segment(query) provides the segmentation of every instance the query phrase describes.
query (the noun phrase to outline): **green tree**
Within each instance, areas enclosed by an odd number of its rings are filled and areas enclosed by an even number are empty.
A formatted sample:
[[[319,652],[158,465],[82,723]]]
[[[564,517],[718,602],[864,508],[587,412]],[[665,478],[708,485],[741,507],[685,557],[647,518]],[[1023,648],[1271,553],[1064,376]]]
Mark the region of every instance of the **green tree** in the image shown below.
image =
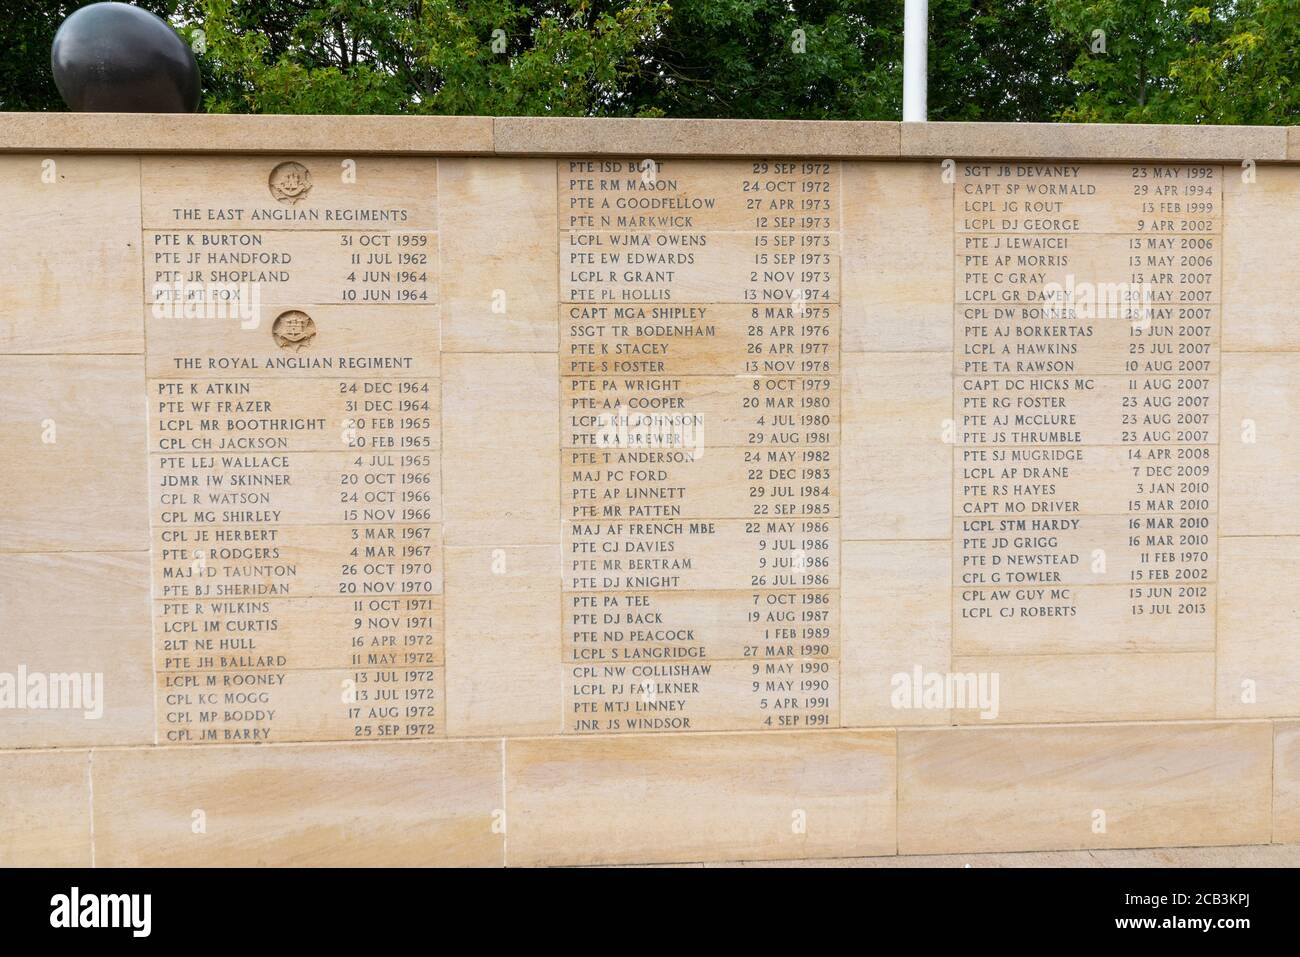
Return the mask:
[[[1074,103],[1058,112],[1062,119],[1086,122],[1167,122],[1171,112],[1177,112],[1181,91],[1176,67],[1196,46],[1215,42],[1228,23],[1231,1],[1197,0],[1048,0],[1054,24],[1077,44],[1078,56],[1068,75],[1080,88]]]
[[[667,5],[657,0],[612,3],[560,0],[532,8],[509,0],[428,0],[400,3],[371,0],[202,0],[208,59],[223,79],[206,100],[208,109],[221,112],[516,114],[579,115],[616,109],[627,83],[642,66],[636,52],[667,14]]]
[[[673,116],[766,117],[897,120],[902,110],[902,9],[897,0],[672,0],[672,13],[658,39],[646,50],[651,68],[638,75],[630,94],[632,111]],[[1065,77],[1078,47],[1053,26],[1041,0],[936,0],[931,4],[929,108],[934,120],[1045,120],[1070,104],[1074,87]]]
[[[854,119],[896,119],[901,111],[902,14],[897,0],[565,0],[539,7],[524,7],[509,0],[432,0],[404,3],[352,0],[203,0],[210,61],[218,81],[206,103],[209,110],[271,112],[394,112],[657,115],[687,117]],[[1070,105],[1075,87],[1066,76],[1079,47],[1054,27],[1041,0],[938,0],[932,5],[930,106],[934,119],[1047,120]]]
[[[897,0],[671,0],[671,16],[645,52],[648,67],[635,77],[624,105],[625,112],[670,116],[747,118],[766,117],[857,119],[895,118],[901,108],[901,11]]]
[[[164,15],[200,50],[206,110],[220,112],[517,114],[897,119],[901,111],[902,4],[897,0],[540,0],[534,5],[518,0],[139,0],[139,5]],[[931,0],[929,107],[932,120],[1295,123],[1300,112],[1300,0]],[[0,21],[0,110],[62,109],[48,70],[49,45],[61,19],[90,0],[20,0]]]
[[[1074,102],[1057,113],[1060,119],[1087,122],[1222,123],[1295,123],[1300,110],[1295,83],[1300,73],[1300,0],[1049,0],[1053,25],[1076,43],[1079,52],[1069,76],[1080,87]]]
[[[928,102],[931,120],[990,121],[1048,121],[1072,103],[1076,86],[1066,76],[1079,50],[1072,38],[1053,26],[1049,11],[1041,0],[931,0]]]
[[[1170,68],[1179,90],[1162,117],[1175,122],[1207,122],[1237,124],[1294,124],[1300,116],[1300,0],[1249,0],[1240,4],[1237,17],[1213,41],[1193,44],[1184,56]],[[1201,19],[1208,15],[1207,8],[1196,9],[1191,15]]]

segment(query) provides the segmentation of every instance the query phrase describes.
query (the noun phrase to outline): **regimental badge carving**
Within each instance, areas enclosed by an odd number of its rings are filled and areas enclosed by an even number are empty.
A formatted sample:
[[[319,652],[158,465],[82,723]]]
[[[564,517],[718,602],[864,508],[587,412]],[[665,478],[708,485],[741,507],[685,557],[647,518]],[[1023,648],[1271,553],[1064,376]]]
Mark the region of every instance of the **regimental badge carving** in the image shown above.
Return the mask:
[[[313,319],[303,311],[291,310],[281,314],[275,319],[271,331],[276,342],[281,348],[298,352],[310,345],[317,332]]]
[[[311,176],[307,168],[298,162],[287,161],[276,166],[271,172],[268,182],[269,191],[279,202],[292,205],[305,197],[312,188]]]

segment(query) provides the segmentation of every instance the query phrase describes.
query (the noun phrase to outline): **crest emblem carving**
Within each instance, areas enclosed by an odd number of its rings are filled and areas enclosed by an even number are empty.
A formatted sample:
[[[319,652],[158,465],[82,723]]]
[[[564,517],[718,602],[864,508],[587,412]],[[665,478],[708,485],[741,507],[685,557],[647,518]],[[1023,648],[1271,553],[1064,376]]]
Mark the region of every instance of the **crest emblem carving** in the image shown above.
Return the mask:
[[[272,195],[277,201],[292,205],[305,198],[312,188],[311,174],[304,165],[292,160],[278,164],[271,172],[268,181],[268,186]]]
[[[281,314],[275,319],[271,331],[276,343],[280,348],[296,352],[301,351],[311,344],[317,332],[314,320],[304,312],[297,310],[290,310]]]

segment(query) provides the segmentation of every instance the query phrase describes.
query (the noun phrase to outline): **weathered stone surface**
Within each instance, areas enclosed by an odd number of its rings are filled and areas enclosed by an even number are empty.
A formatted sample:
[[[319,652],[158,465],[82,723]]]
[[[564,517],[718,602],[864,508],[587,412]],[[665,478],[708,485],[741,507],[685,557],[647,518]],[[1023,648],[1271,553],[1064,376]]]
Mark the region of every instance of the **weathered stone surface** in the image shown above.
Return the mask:
[[[83,750],[0,752],[0,867],[87,867],[93,865],[90,811],[90,755]]]
[[[509,741],[506,753],[506,784],[511,824],[508,865],[685,862],[712,859],[828,856],[835,847],[854,847],[860,855],[895,853],[894,740],[893,732],[830,732],[806,734],[647,736],[574,740],[558,738]],[[579,793],[572,789],[574,779],[585,782]],[[637,801],[625,800],[633,792],[641,794]]]
[[[495,152],[532,155],[569,154],[644,158],[730,156],[743,155],[785,157],[893,157],[898,155],[898,124],[887,122],[725,120],[585,119],[527,117],[502,117],[495,119]]]
[[[0,117],[13,230],[4,233],[0,341],[0,767],[0,808],[27,822],[46,795],[52,812],[34,841],[0,824],[0,858],[120,864],[599,864],[1075,851],[1296,840],[1295,799],[1300,462],[1288,215],[1300,189],[1277,129],[446,118],[4,116]],[[89,717],[70,694],[82,677],[103,681],[103,716]],[[1132,861],[1194,861],[1165,849]]]
[[[501,745],[500,741],[214,748],[157,748],[95,752],[94,759],[96,864],[111,867],[164,866],[273,866],[300,867],[501,866],[503,838],[493,819],[501,804]]]
[[[1024,850],[1264,843],[1270,841],[1273,735],[1269,723],[1172,723],[1160,724],[913,730],[899,731],[899,849],[904,855]]]
[[[1276,161],[1287,159],[1286,129],[1277,127],[1237,126],[1193,126],[1122,124],[974,123],[901,123],[901,154],[906,157],[1024,159],[1108,160],[1239,162],[1243,160]]]
[[[493,121],[490,117],[431,116],[419,117],[200,114],[0,113],[0,151],[159,153],[242,153],[292,154],[310,152],[330,154],[387,154],[482,155],[494,152]]]

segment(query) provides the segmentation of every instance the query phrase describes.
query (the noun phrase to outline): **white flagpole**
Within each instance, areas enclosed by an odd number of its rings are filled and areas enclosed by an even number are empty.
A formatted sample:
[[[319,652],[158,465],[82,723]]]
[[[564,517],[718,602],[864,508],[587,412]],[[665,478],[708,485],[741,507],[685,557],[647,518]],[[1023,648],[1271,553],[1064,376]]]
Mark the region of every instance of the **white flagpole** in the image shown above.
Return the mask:
[[[903,100],[903,122],[923,122],[927,120],[928,36],[928,0],[906,0],[905,5],[903,73],[904,77]]]

